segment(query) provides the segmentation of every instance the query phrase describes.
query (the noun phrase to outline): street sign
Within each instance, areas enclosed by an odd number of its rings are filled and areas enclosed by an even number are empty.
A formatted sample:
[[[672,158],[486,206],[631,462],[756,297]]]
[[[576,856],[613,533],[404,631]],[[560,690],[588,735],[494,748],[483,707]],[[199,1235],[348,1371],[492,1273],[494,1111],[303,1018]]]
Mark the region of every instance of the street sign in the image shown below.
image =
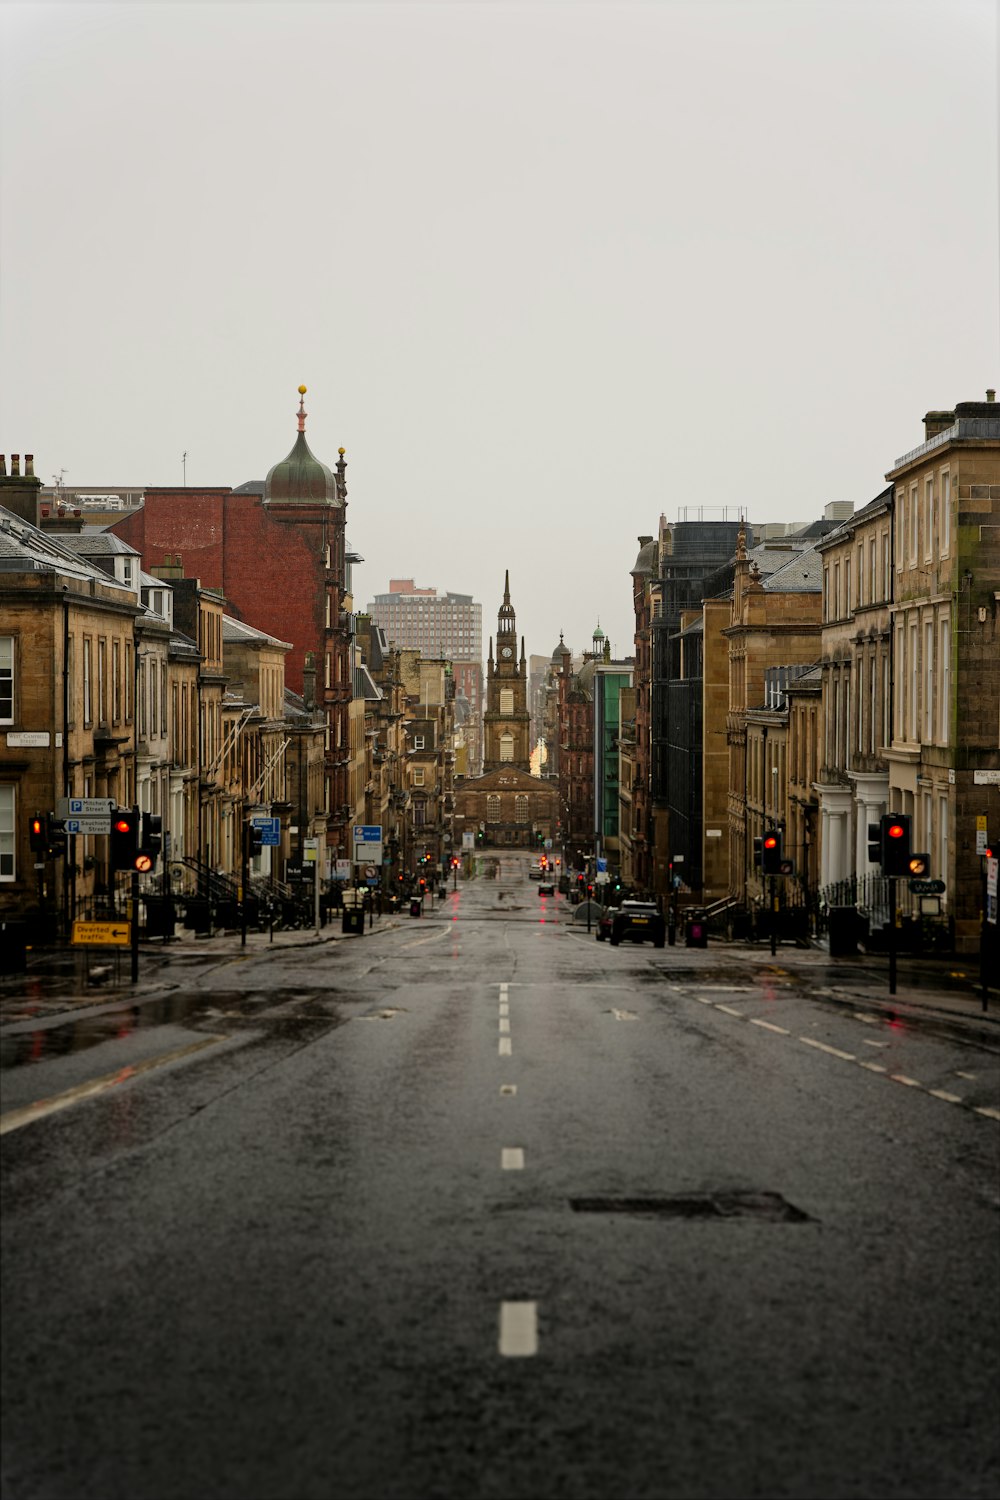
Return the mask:
[[[946,889],[946,881],[939,879],[912,879],[908,881],[909,891],[914,894],[923,895],[942,895]]]
[[[274,818],[269,816],[253,815],[250,820],[253,827],[261,831],[261,847],[278,847],[280,843],[280,818]]]
[[[79,921],[73,921],[72,932],[72,943],[84,945],[104,945],[129,946],[131,933],[130,923],[126,921]]]
[[[351,864],[350,860],[337,858],[335,862],[334,867],[334,879],[345,882],[350,880],[351,868]]]
[[[1000,885],[1000,860],[992,856],[986,862],[986,922],[991,925],[997,925],[998,891],[998,885]]]
[[[600,872],[607,872],[607,858],[598,856],[596,861],[597,871]]]
[[[382,825],[354,825],[353,830],[353,838],[355,843],[382,843]]]
[[[475,843],[475,836],[473,832],[468,831],[464,831],[462,835],[462,846],[464,850],[470,850],[474,849]]]
[[[109,816],[116,806],[115,799],[99,798],[59,798],[57,802],[57,815],[62,818],[74,818],[81,815],[90,816],[101,814]]]
[[[795,861],[790,859],[780,861],[779,874],[783,876],[794,876],[795,872]]]
[[[64,821],[65,833],[70,834],[95,835],[109,835],[111,828],[111,816],[109,812],[105,814],[76,817],[67,817]]]

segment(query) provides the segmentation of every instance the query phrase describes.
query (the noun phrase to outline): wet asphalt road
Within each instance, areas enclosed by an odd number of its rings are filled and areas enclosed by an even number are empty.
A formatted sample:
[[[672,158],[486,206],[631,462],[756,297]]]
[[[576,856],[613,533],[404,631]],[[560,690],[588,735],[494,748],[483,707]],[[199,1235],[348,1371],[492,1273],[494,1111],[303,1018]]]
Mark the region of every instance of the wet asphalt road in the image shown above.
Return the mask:
[[[890,1022],[864,1004],[831,1006],[816,997],[832,973],[741,962],[738,948],[697,969],[682,949],[602,945],[566,928],[512,857],[498,879],[465,886],[433,916],[325,947],[240,956],[162,975],[142,1006],[48,994],[25,1015],[5,1009],[3,1179],[3,1496],[12,1500],[371,1497],[759,1497],[994,1496],[1000,1487],[996,1393],[1000,1383],[1000,1057],[983,1042]],[[34,1119],[17,1113],[41,1097],[75,1102]]]

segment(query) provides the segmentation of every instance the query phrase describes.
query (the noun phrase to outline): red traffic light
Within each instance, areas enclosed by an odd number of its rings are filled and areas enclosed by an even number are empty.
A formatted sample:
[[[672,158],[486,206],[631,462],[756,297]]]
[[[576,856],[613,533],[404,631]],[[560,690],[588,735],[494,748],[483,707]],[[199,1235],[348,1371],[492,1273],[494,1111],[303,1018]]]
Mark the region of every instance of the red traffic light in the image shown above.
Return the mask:
[[[889,824],[886,829],[886,837],[897,840],[904,838],[906,831],[904,826],[901,823],[895,822]]]
[[[770,850],[778,847],[778,841],[777,837],[773,835],[769,835],[763,839],[763,848]]]
[[[122,834],[129,834],[132,830],[132,822],[128,819],[119,818],[113,824],[113,831]]]

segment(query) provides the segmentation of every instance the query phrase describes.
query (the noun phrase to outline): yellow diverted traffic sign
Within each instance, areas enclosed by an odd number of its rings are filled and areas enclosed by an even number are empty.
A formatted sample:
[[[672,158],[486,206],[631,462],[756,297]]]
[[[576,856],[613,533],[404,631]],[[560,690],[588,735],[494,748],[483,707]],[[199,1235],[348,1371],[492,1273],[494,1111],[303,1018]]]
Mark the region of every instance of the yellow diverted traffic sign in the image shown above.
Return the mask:
[[[72,935],[72,943],[86,945],[108,945],[129,946],[131,933],[130,923],[126,921],[78,921],[73,922]]]

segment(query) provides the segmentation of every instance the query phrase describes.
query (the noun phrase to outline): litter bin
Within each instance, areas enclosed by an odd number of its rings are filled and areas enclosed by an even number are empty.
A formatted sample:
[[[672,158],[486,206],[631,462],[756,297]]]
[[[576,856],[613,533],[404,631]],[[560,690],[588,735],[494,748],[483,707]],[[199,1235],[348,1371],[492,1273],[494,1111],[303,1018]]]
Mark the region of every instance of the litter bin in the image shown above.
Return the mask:
[[[856,907],[843,906],[828,908],[827,919],[829,946],[829,956],[834,957],[849,956],[858,953],[859,919]]]
[[[708,933],[704,911],[700,909],[688,909],[685,913],[685,946],[703,948],[707,947]]]
[[[342,914],[342,933],[364,935],[364,910],[363,906],[351,907],[344,906]]]
[[[13,974],[26,972],[27,928],[25,921],[0,921],[0,974]]]
[[[146,896],[145,901],[146,918],[145,935],[147,939],[158,937],[166,939],[175,935],[175,910],[173,901],[170,897],[154,896]]]
[[[421,899],[415,897],[410,900],[410,913],[411,917],[420,917],[422,914],[422,903]]]

